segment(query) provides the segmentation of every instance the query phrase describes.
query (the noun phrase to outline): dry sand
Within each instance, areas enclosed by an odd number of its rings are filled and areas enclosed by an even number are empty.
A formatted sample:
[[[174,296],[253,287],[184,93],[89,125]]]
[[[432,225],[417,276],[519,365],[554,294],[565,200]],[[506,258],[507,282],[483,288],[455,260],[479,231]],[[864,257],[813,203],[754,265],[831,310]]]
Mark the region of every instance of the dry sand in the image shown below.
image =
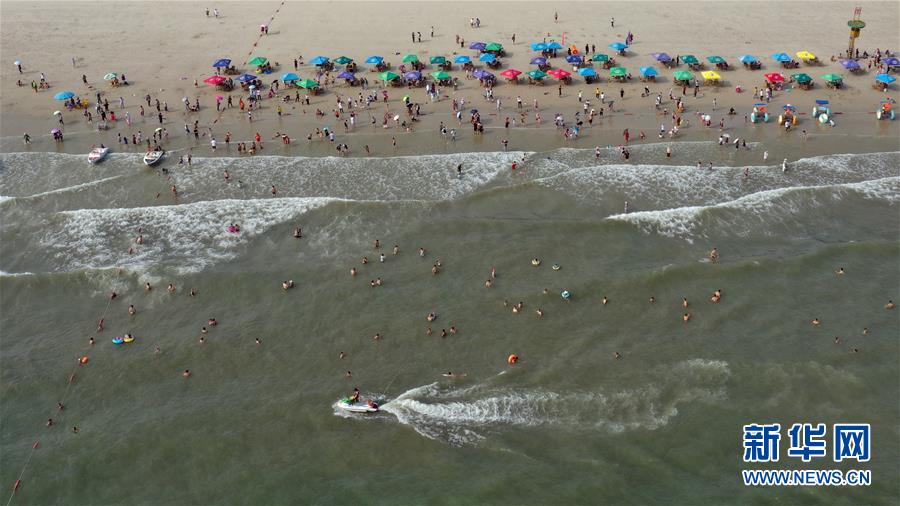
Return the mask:
[[[335,154],[328,141],[307,143],[304,137],[317,127],[331,126],[354,155],[363,155],[363,145],[369,145],[374,155],[501,149],[500,139],[510,138],[509,148],[525,150],[619,144],[623,128],[647,132],[647,141],[655,140],[660,123],[673,123],[654,109],[652,97],[640,97],[644,85],[636,79],[625,85],[610,83],[605,70],[599,87],[615,100],[615,111],[582,131],[581,139],[567,142],[552,125],[553,113],[562,112],[569,122],[580,107],[576,97],[579,89],[593,102],[594,87],[579,78],[558,97],[556,80],[550,78],[544,87],[500,83],[493,94],[504,102],[500,112],[484,99],[477,81],[467,80],[455,64],[451,74],[460,78],[460,88],[432,105],[421,88],[409,93],[425,114],[412,133],[380,127],[383,103],[362,112],[356,129],[348,135],[332,115],[317,120],[313,110],[332,111],[338,94],[355,97],[362,89],[331,85],[307,107],[286,103],[284,118],[276,117],[277,100],[266,100],[251,124],[236,108],[218,115],[213,98],[220,93],[201,81],[212,74],[211,63],[218,58],[231,58],[242,72],[253,70],[242,62],[258,54],[282,65],[266,81],[293,70],[292,58],[348,55],[361,63],[368,55],[380,54],[397,67],[403,54],[414,52],[425,62],[432,55],[477,54],[454,43],[456,34],[469,41],[499,41],[508,50],[502,68],[531,69],[529,43],[548,37],[579,45],[596,44],[598,52],[614,53],[606,46],[632,32],[636,38],[627,56],[618,60],[635,76],[642,65],[656,65],[663,79],[649,88],[664,95],[663,107],[674,108],[667,96],[672,87],[671,72],[653,63],[650,53],[721,55],[738,68],[723,73],[722,87],[702,87],[699,97],[686,97],[688,126],[681,129],[680,139],[716,140],[719,130],[699,127],[696,112],[712,113],[715,124],[731,106],[740,113],[726,122],[730,136],[771,142],[794,141],[803,128],[822,144],[803,148],[804,152],[833,151],[835,140],[849,151],[864,149],[896,149],[900,122],[877,122],[872,114],[880,99],[898,96],[896,82],[887,94],[872,89],[874,70],[853,76],[828,59],[847,47],[847,22],[856,3],[862,5],[866,26],[857,45],[862,49],[900,49],[900,2],[574,2],[285,2],[1,2],[2,62],[0,66],[0,130],[2,151],[21,151],[23,131],[36,139],[28,148],[83,153],[100,141],[119,151],[144,152],[142,147],[115,145],[116,132],[150,134],[158,125],[152,107],[144,121],[137,111],[146,93],[170,104],[164,125],[170,133],[168,148],[210,155],[209,139],[184,135],[184,124],[198,120],[204,133],[210,127],[222,147],[226,130],[237,140],[250,140],[257,130],[267,140],[277,131],[289,134],[295,142],[291,148],[269,144],[265,154]],[[821,57],[824,65],[800,68],[817,79],[815,91],[790,90],[776,94],[771,110],[789,102],[797,105],[803,116],[795,132],[785,134],[774,124],[745,126],[743,117],[755,101],[751,90],[763,83],[763,73],[779,70],[768,55],[782,51],[790,53],[808,49]],[[96,90],[101,90],[120,119],[111,132],[93,131],[79,112],[65,112],[65,143],[55,144],[46,133],[57,124],[51,112],[61,108],[52,95],[67,88],[93,101]],[[466,122],[460,128],[452,116],[449,95],[481,109],[488,134],[477,139]],[[529,110],[527,126],[503,131],[504,117],[517,117],[516,95],[528,105],[538,98],[545,126],[538,129]],[[837,114],[835,129],[816,125],[808,115],[815,99],[828,99]],[[846,88],[838,91],[825,89],[819,75],[832,72],[845,74]],[[748,71],[739,66],[738,55],[752,53],[764,62],[762,71]],[[131,86],[111,89],[101,78],[108,72],[126,73]],[[389,111],[402,113],[403,88],[390,89]],[[440,121],[457,128],[459,140],[452,144],[437,133]],[[27,84],[44,72],[53,87],[35,94]],[[200,113],[183,112],[182,96],[200,100]],[[135,123],[127,128],[117,101],[122,96]],[[259,37],[259,26],[274,16],[267,36]],[[313,77],[313,66],[301,65],[300,77]],[[422,43],[411,43],[411,31],[422,32]],[[219,8],[220,17],[205,16],[205,8]],[[469,18],[478,16],[482,27],[469,28]],[[12,62],[21,59],[25,72],[20,76]],[[365,72],[373,88],[378,86],[376,74]],[[552,66],[572,70],[561,57]],[[369,113],[378,119],[378,127],[370,126]],[[735,93],[738,84],[751,93]],[[15,86],[20,77],[27,86]],[[719,109],[711,111],[714,97]]]

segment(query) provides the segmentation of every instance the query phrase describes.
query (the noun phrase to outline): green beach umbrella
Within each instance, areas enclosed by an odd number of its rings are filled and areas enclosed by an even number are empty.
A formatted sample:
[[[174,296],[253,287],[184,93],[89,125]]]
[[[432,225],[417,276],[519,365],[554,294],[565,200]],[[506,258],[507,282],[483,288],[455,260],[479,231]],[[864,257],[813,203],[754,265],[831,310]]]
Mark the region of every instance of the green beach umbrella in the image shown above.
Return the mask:
[[[609,56],[605,54],[601,53],[597,53],[592,56],[591,60],[597,62],[604,62],[609,61]]]
[[[625,77],[627,73],[625,68],[621,67],[614,67],[610,69],[610,73],[611,77]]]
[[[827,75],[822,75],[821,78],[829,82],[838,82],[842,81],[842,76],[837,74],[825,74]]]
[[[437,71],[431,73],[431,76],[439,80],[448,79],[450,78],[450,74],[448,72],[444,71]]]
[[[250,65],[260,66],[266,64],[268,61],[268,59],[264,57],[258,56],[250,60],[248,63]]]
[[[812,80],[811,76],[805,73],[798,73],[790,75],[792,78],[799,83],[804,83],[811,82]]]
[[[297,85],[302,88],[309,89],[314,88],[319,86],[319,83],[313,80],[309,79],[304,79],[297,82]]]
[[[685,55],[681,57],[681,61],[686,64],[695,64],[699,63],[699,60],[693,55]]]
[[[446,63],[446,58],[443,56],[434,56],[430,57],[430,63],[432,64],[441,65]]]
[[[525,73],[529,76],[534,79],[541,79],[547,76],[548,75],[544,72],[536,69]]]
[[[334,60],[335,63],[341,65],[345,65],[353,61],[353,59],[345,56],[340,56]]]
[[[691,72],[687,71],[675,71],[673,75],[676,81],[686,81],[690,80],[694,78],[694,76]]]
[[[104,80],[112,80],[116,78],[117,78],[118,74],[114,72],[110,72],[104,76]]]
[[[495,42],[489,42],[485,47],[485,51],[500,51],[504,48],[501,44]]]
[[[419,60],[418,59],[417,55],[413,54],[408,54],[403,57],[402,62],[407,63],[412,62],[416,62]]]
[[[707,61],[713,64],[716,64],[725,63],[725,59],[720,56],[709,56],[708,58],[707,56]]]
[[[395,79],[399,77],[400,76],[396,73],[391,71],[387,71],[379,74],[379,77],[384,81],[390,81]]]

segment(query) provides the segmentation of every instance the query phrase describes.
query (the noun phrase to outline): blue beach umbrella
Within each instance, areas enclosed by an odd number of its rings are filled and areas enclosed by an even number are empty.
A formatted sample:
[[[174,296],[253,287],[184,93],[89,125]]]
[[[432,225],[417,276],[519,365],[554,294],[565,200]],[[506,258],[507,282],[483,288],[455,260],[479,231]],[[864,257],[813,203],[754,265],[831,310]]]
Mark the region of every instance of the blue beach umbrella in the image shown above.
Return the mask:
[[[248,74],[244,74],[234,79],[240,82],[245,82],[243,83],[251,82],[257,79],[256,76]]]
[[[758,62],[757,58],[751,55],[746,54],[741,56],[740,56],[739,60],[743,63],[749,63]]]
[[[859,64],[855,60],[847,59],[843,59],[838,62],[847,70],[857,70],[860,68]]]
[[[621,51],[629,47],[625,44],[621,42],[615,42],[610,44],[607,46],[617,51]]]
[[[777,61],[782,62],[787,62],[791,61],[791,57],[786,53],[781,52],[783,53],[776,53],[772,55],[772,58]]]
[[[547,58],[543,57],[535,57],[530,60],[530,64],[535,65],[545,65],[547,62]]]
[[[383,61],[383,57],[379,56],[369,56],[365,61],[366,64],[375,65],[379,64]]]
[[[651,55],[656,61],[661,62],[666,62],[671,61],[671,57],[666,53],[664,52],[661,52],[657,53],[651,53]]]
[[[896,77],[886,74],[878,74],[875,78],[876,81],[879,82],[886,84],[890,84],[896,81]]]
[[[353,72],[345,71],[338,74],[337,78],[344,79],[355,79],[355,75]]]
[[[569,63],[579,63],[582,61],[580,56],[575,55],[568,55],[565,60]]]
[[[483,42],[472,42],[469,47],[470,49],[482,51],[486,48],[486,44]]]
[[[454,63],[460,64],[469,63],[471,62],[471,58],[468,56],[461,55],[454,58]]]
[[[310,64],[318,66],[323,65],[329,61],[329,58],[322,56],[316,56],[316,57],[311,60],[310,59]]]
[[[411,71],[404,74],[403,77],[407,80],[415,81],[421,79],[421,72],[417,71]]]
[[[587,67],[578,70],[578,72],[581,76],[586,77],[595,77],[598,75],[596,71],[593,68]]]
[[[230,66],[232,60],[228,59],[220,59],[216,61],[215,61],[212,66],[214,68],[222,68]]]
[[[472,74],[475,78],[480,79],[482,79],[491,78],[495,76],[490,72],[482,69],[477,69],[479,70],[475,70]]]
[[[887,57],[882,60],[884,64],[890,67],[896,66],[900,66],[900,59],[899,59],[895,57]]]
[[[73,98],[75,95],[75,93],[71,91],[63,91],[54,95],[54,99],[57,100],[67,100]]]
[[[300,78],[297,74],[293,73],[286,73],[281,77],[282,81],[288,82],[293,81],[298,81]]]
[[[657,70],[654,67],[650,66],[643,66],[645,67],[640,67],[640,71],[642,75],[646,77],[657,76],[658,74]]]
[[[562,49],[563,47],[560,43],[555,41],[550,41],[552,42],[546,43],[546,48],[550,50],[555,50]]]
[[[542,42],[543,43],[532,43],[529,47],[534,51],[543,51],[547,49],[547,45],[546,44]]]
[[[484,53],[479,56],[479,61],[484,62],[493,62],[496,60],[496,56],[492,53]]]

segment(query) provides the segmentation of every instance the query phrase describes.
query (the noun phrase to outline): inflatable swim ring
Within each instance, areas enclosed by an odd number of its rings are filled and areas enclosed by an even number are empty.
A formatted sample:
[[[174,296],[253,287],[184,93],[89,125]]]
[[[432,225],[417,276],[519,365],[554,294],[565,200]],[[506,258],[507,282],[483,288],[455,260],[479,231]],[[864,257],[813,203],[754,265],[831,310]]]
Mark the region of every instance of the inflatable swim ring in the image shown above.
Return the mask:
[[[535,258],[533,260],[532,258],[531,264],[536,267],[537,266],[541,265],[541,261],[539,259]]]
[[[127,336],[123,338],[123,342],[126,343],[130,343],[134,341],[136,339],[132,336]]]
[[[561,292],[561,297],[565,300],[570,300],[571,296],[571,293],[567,290],[565,290]]]
[[[519,359],[518,355],[514,354],[510,354],[507,360],[507,361],[509,365],[512,365],[517,363]]]
[[[89,358],[87,356],[83,356],[79,359],[79,363],[82,365],[84,365],[88,363],[89,362]]]
[[[112,343],[116,345],[120,345],[124,343],[124,339],[121,337],[116,337],[112,338]]]
[[[552,268],[555,272],[556,271],[560,270],[561,267],[560,264],[556,263],[558,264],[553,264]]]
[[[230,233],[235,233],[237,232],[237,228],[233,225],[231,225],[227,227],[227,231]]]

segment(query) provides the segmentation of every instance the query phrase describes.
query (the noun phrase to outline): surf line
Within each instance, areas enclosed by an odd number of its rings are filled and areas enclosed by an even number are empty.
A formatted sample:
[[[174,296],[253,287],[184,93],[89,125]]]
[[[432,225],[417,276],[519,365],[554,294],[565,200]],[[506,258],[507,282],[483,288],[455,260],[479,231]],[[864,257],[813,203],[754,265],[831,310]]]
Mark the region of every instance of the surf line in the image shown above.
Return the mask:
[[[36,436],[28,456],[12,488],[11,494],[5,506],[10,505],[16,493],[21,486],[24,475],[37,450],[40,446],[39,438]],[[71,387],[75,380],[77,368],[89,363],[90,358],[87,350],[77,361],[67,378],[67,384],[61,400],[59,403],[64,405],[71,391]],[[106,306],[101,314],[100,319],[97,320],[98,324],[97,332],[103,329],[99,324],[105,319],[113,299],[109,295]],[[63,419],[65,412],[57,409],[58,417],[59,422]],[[116,278],[117,280],[122,270],[116,266]]]

